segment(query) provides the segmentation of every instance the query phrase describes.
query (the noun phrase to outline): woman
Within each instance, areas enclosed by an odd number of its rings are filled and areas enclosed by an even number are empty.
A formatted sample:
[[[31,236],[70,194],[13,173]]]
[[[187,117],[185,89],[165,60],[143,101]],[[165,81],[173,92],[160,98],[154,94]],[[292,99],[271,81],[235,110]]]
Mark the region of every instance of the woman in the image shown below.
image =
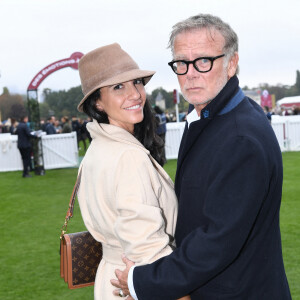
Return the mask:
[[[103,258],[98,268],[95,283],[95,299],[103,300],[117,298],[113,294],[114,287],[110,283],[110,278],[115,278],[114,269],[124,267],[121,257],[122,253],[138,264],[146,264],[170,253],[174,244],[173,238],[177,214],[177,201],[173,188],[173,183],[158,162],[163,162],[161,140],[155,135],[154,117],[146,97],[144,86],[151,78],[155,72],[140,70],[138,66],[126,52],[116,43],[93,50],[84,56],[79,63],[79,70],[84,97],[78,106],[78,110],[84,112],[94,120],[86,125],[92,137],[92,142],[86,153],[81,165],[81,182],[78,196],[81,212],[86,226],[95,239],[101,242],[103,247]]]

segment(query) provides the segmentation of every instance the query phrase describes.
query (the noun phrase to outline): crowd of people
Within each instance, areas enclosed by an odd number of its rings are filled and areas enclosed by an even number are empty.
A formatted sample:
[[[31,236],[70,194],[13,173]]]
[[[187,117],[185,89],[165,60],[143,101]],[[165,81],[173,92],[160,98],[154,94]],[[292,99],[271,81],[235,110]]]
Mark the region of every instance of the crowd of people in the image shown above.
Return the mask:
[[[77,140],[78,146],[79,148],[79,142],[82,141],[84,146],[84,150],[88,149],[87,148],[87,144],[86,140],[88,139],[90,143],[91,141],[91,137],[89,133],[86,128],[87,123],[91,121],[90,117],[86,119],[77,118],[76,116],[72,116],[71,119],[67,116],[63,116],[59,121],[55,116],[49,116],[46,121],[43,118],[41,121],[41,130],[47,133],[47,135],[65,133],[76,132],[77,136]]]
[[[57,120],[55,116],[50,116],[46,120],[42,119],[40,123],[40,127],[42,131],[46,132],[47,135],[54,134],[67,133],[76,132],[78,145],[81,140],[84,146],[85,151],[87,148],[87,138],[91,143],[91,138],[89,133],[86,128],[86,124],[91,121],[89,118],[85,119],[78,118],[74,116],[72,116],[71,120],[68,116],[64,116]],[[17,126],[22,122],[17,120],[13,118],[8,118],[5,122],[1,123],[0,121],[0,133],[4,133],[17,134]],[[28,121],[27,124],[30,128],[30,124]]]

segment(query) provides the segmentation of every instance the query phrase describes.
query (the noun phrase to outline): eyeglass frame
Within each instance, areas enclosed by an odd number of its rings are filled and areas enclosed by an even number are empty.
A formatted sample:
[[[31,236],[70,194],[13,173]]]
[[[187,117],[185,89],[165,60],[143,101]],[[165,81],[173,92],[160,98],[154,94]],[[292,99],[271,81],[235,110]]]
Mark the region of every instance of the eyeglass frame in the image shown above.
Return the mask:
[[[223,54],[218,56],[212,57],[199,57],[192,61],[182,60],[177,60],[169,62],[168,64],[171,68],[175,74],[180,75],[184,75],[188,73],[190,63],[191,65],[192,63],[194,67],[198,72],[202,73],[206,73],[212,70],[213,64],[213,62],[217,59],[225,56],[225,54]],[[205,71],[200,71],[197,67],[195,63],[197,63],[195,62],[201,59],[207,59],[211,62],[211,66],[209,70]],[[185,73],[179,74],[174,70],[174,66],[172,65],[177,62],[183,62],[187,65],[187,69]]]

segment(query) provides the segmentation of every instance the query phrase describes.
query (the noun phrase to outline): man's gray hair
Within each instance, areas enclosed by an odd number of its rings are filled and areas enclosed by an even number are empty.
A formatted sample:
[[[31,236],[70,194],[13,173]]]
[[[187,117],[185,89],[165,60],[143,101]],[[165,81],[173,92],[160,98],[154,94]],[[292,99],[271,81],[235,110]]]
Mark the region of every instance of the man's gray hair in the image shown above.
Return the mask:
[[[209,14],[198,14],[180,22],[174,25],[171,33],[169,41],[168,48],[171,48],[172,53],[174,56],[174,43],[176,36],[180,33],[197,29],[208,29],[208,31],[216,30],[219,31],[225,40],[224,51],[227,57],[231,57],[235,52],[238,52],[238,39],[237,35],[229,25],[221,20],[220,18]]]

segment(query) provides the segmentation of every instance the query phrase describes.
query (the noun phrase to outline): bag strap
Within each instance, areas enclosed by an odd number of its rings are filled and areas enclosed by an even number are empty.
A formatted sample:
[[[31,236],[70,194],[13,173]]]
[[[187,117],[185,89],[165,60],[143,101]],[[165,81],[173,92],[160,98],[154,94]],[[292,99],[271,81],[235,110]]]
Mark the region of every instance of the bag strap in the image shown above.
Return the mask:
[[[70,200],[68,209],[66,215],[64,223],[61,229],[61,232],[60,239],[62,239],[67,230],[68,221],[73,217],[73,213],[76,196],[80,185],[81,173],[82,169],[80,169],[77,179],[72,192]]]

